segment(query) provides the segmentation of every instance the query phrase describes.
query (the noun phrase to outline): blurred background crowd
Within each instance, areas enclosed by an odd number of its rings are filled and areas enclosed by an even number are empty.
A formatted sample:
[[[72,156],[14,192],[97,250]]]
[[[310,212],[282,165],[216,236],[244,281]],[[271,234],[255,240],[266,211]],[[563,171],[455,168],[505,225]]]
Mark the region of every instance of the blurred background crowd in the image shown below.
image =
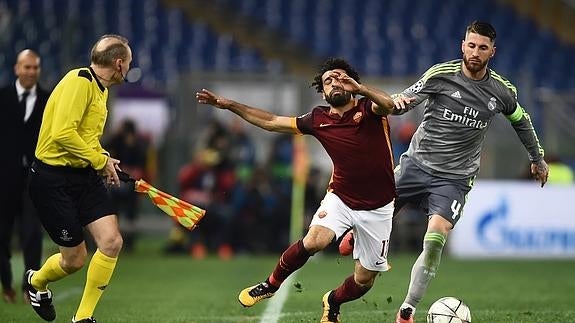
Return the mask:
[[[343,57],[356,67],[362,78],[393,94],[408,86],[433,64],[460,57],[460,45],[466,25],[474,19],[489,21],[497,30],[497,53],[490,66],[517,85],[520,100],[532,118],[553,169],[550,181],[572,185],[575,162],[575,63],[575,5],[573,1],[549,0],[484,0],[472,2],[461,0],[168,0],[0,0],[0,86],[14,82],[13,67],[18,53],[28,47],[41,56],[41,85],[51,89],[68,69],[89,65],[89,48],[99,36],[106,33],[118,33],[128,38],[134,54],[131,82],[112,91],[105,146],[134,177],[139,177],[208,211],[199,228],[190,233],[173,226],[148,203],[143,203],[128,186],[114,190],[128,252],[136,247],[137,236],[149,232],[159,233],[166,239],[164,252],[189,254],[199,259],[212,253],[226,259],[238,254],[281,251],[288,245],[292,202],[294,146],[291,136],[279,136],[261,131],[228,114],[195,103],[194,93],[201,88],[212,89],[225,96],[284,115],[301,115],[323,101],[309,85],[320,62],[328,56]],[[504,118],[493,124],[486,142],[480,178],[524,179],[528,177],[528,159]],[[331,172],[331,163],[314,141],[306,139],[309,164],[305,186],[304,224],[308,223],[324,194]],[[421,117],[421,112],[391,119],[395,158],[405,151]],[[401,233],[396,248],[417,249],[424,225],[421,217],[403,217],[397,228]]]

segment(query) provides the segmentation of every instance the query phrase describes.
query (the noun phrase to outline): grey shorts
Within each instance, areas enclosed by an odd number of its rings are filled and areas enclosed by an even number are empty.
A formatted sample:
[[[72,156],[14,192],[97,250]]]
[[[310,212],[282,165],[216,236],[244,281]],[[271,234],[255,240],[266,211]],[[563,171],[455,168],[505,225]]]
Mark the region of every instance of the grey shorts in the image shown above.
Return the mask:
[[[406,156],[402,156],[400,165],[395,172],[396,189],[398,196],[395,202],[395,213],[398,213],[402,207],[408,204],[419,207],[429,216],[437,214],[443,217],[455,226],[462,214],[468,192],[471,190],[474,177],[466,179],[448,179],[435,176],[424,171]]]

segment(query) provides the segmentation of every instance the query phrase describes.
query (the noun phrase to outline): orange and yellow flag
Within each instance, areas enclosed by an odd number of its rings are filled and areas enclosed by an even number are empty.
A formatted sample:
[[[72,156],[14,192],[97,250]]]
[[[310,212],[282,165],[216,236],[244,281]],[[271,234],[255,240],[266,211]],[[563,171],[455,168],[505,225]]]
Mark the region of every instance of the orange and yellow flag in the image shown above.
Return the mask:
[[[179,199],[152,186],[148,183],[140,179],[135,182],[135,191],[142,193],[146,193],[150,198],[153,204],[154,204],[164,212],[170,216],[176,221],[189,230],[193,230],[205,214],[205,210]]]
[[[152,203],[181,225],[189,230],[193,230],[204,216],[206,211],[201,208],[179,199],[154,187],[148,183],[141,179],[135,180],[126,173],[118,170],[118,174],[121,180],[125,182],[134,182],[134,188],[136,192],[145,193],[151,199]]]

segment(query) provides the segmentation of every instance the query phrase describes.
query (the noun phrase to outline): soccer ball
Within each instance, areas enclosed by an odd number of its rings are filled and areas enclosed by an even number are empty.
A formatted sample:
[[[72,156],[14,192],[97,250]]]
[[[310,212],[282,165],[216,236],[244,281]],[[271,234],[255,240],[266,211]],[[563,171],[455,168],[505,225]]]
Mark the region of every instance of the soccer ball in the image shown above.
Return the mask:
[[[454,297],[443,297],[432,304],[428,311],[427,318],[427,323],[471,323],[471,314],[469,309],[467,305],[462,301]]]

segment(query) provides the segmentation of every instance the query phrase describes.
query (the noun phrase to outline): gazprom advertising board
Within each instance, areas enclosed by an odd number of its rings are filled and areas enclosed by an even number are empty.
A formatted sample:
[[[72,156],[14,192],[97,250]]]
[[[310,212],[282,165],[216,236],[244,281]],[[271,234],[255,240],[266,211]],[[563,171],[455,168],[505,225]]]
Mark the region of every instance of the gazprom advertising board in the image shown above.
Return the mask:
[[[469,194],[463,215],[450,235],[448,242],[451,255],[458,257],[479,257],[552,258],[575,258],[575,186],[559,186],[547,185],[543,188],[536,182],[528,182],[477,181]]]

